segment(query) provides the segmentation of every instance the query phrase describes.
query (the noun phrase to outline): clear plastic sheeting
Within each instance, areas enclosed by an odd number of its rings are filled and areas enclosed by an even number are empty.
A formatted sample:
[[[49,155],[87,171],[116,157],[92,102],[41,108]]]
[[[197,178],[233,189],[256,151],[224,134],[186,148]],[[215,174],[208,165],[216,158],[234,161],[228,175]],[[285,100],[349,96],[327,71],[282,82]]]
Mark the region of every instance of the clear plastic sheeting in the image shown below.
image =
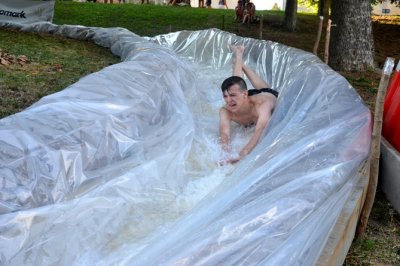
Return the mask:
[[[46,97],[22,112],[0,120],[0,212],[0,260],[2,265],[279,265],[314,265],[344,204],[351,193],[355,175],[369,153],[371,122],[370,112],[347,81],[311,54],[273,42],[243,38],[215,29],[192,32],[178,32],[151,38],[141,37],[121,28],[93,28],[78,26],[58,26],[47,22],[29,26],[2,24],[22,31],[43,32],[96,42],[122,57],[122,62],[87,76],[60,92]],[[217,162],[225,156],[218,146],[218,113],[223,101],[219,85],[231,72],[232,55],[228,46],[232,42],[246,45],[244,61],[281,93],[269,126],[260,142],[252,152],[237,164],[220,166]],[[236,153],[248,139],[253,129],[234,125],[233,146]]]

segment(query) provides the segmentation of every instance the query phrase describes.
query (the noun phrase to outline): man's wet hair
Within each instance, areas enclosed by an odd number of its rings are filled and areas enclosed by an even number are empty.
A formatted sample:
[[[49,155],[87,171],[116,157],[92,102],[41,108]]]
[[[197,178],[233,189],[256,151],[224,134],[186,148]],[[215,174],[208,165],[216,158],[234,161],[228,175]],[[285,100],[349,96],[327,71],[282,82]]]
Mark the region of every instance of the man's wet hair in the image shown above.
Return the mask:
[[[246,83],[243,78],[242,78],[238,76],[232,76],[224,80],[221,86],[222,93],[223,93],[229,89],[232,86],[238,83],[240,90],[244,91],[247,90],[247,86]]]

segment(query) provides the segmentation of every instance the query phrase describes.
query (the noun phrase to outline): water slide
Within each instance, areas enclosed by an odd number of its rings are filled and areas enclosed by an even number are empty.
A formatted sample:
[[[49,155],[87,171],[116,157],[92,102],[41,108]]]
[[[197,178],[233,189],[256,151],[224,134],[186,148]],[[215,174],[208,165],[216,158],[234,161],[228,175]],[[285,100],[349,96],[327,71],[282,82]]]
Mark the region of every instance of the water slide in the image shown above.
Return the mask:
[[[97,43],[121,57],[121,62],[84,77],[62,91],[45,97],[24,111],[0,120],[0,265],[315,265],[321,256],[322,250],[357,182],[357,172],[368,157],[371,137],[371,114],[359,96],[347,81],[312,54],[277,43],[246,38],[215,29],[177,32],[153,37],[142,37],[122,28],[102,28],[38,23],[27,26],[2,22],[0,26],[32,32],[43,32]],[[218,145],[218,110],[224,104],[219,85],[231,72],[232,54],[228,45],[233,43],[246,45],[244,60],[280,93],[270,124],[256,148],[241,161],[233,165],[221,165],[217,162],[224,156]],[[246,142],[253,129],[233,125],[233,154]]]

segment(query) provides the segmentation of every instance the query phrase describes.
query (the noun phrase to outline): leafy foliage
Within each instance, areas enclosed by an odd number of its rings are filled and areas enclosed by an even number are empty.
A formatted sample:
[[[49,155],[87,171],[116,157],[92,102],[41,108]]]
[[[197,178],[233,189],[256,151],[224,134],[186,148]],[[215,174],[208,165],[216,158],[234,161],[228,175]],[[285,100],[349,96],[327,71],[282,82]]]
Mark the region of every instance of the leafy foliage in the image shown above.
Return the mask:
[[[317,5],[319,1],[323,1],[321,0],[299,0],[299,4],[309,7],[313,7]],[[389,2],[392,4],[396,4],[399,8],[400,6],[400,0],[371,0],[371,4],[374,5],[376,5],[380,3]]]
[[[400,0],[371,0],[371,3],[375,5],[380,3],[389,2],[392,4],[397,4],[398,7],[400,7]]]
[[[298,3],[299,5],[309,8],[311,8],[315,13],[318,9],[318,2],[320,1],[314,0],[299,0]]]

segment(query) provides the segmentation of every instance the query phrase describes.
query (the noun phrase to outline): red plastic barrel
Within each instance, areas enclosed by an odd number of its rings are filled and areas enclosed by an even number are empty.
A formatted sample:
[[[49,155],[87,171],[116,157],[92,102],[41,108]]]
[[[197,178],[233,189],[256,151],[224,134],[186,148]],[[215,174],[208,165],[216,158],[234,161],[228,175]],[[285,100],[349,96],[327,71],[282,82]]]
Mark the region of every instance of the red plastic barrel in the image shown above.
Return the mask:
[[[384,110],[383,121],[382,134],[385,138],[387,140],[395,147],[397,151],[400,151],[400,62],[399,62],[389,85],[386,98],[385,97]]]

